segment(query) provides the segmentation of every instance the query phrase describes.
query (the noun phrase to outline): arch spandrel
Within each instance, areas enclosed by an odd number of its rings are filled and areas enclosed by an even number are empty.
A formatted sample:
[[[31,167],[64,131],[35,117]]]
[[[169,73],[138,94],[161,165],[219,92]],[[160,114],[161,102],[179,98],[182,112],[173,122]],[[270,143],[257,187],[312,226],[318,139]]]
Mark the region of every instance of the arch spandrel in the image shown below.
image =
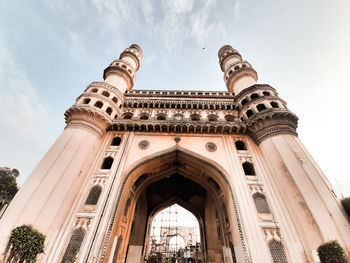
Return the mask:
[[[225,147],[223,139],[226,137],[222,136],[199,136],[195,137],[187,136],[159,136],[151,135],[147,136],[139,135],[135,135],[132,139],[127,157],[125,161],[124,171],[130,171],[135,167],[147,160],[178,149],[188,153],[215,165],[220,171],[230,171],[230,163],[227,152],[225,152],[226,147]],[[212,152],[207,149],[205,145],[209,142],[213,142],[216,146],[216,150]],[[140,149],[139,143],[144,140],[148,141],[149,144],[146,149]],[[181,139],[176,143],[175,138]],[[229,173],[225,172],[227,179]]]

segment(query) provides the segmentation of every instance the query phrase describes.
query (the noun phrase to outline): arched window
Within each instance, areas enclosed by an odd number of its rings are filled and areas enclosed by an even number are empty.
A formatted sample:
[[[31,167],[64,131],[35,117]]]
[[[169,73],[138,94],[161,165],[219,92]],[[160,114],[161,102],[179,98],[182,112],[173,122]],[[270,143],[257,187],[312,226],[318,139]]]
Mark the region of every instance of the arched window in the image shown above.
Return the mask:
[[[245,143],[242,141],[236,141],[235,144],[237,150],[247,150]]]
[[[98,108],[102,108],[103,104],[101,101],[97,101],[94,106]]]
[[[108,97],[110,96],[110,93],[106,91],[103,91],[102,94],[103,96]]]
[[[250,176],[255,175],[255,172],[253,164],[249,162],[245,162],[242,164],[244,171],[245,175]]]
[[[218,120],[218,116],[214,114],[210,114],[212,115],[208,115],[208,120],[211,121],[217,121]]]
[[[121,138],[120,137],[117,137],[113,138],[111,145],[114,146],[119,146],[121,142]]]
[[[194,121],[200,121],[201,117],[199,114],[193,114],[191,115],[190,116],[191,120]]]
[[[265,196],[264,196],[260,194],[255,194],[253,198],[254,198],[255,205],[258,212],[259,213],[266,213],[266,214],[270,213],[270,210],[267,202]]]
[[[96,185],[96,186],[93,187],[90,192],[86,200],[85,204],[88,205],[96,205],[97,203],[102,190],[101,187]]]
[[[266,106],[263,104],[258,104],[257,106],[257,110],[260,112],[264,110],[266,110]]]
[[[102,164],[101,169],[110,169],[112,166],[114,159],[112,157],[109,157],[105,158]]]
[[[253,111],[249,109],[249,110],[246,111],[246,114],[248,118],[252,116],[253,115]]]
[[[249,101],[247,99],[243,99],[241,103],[242,107],[243,106]]]
[[[126,203],[124,210],[124,217],[126,217],[127,216],[130,205],[130,198],[129,198]]]
[[[259,96],[257,93],[253,93],[250,97],[252,100],[260,97]]]
[[[80,249],[82,243],[84,239],[85,234],[83,230],[82,229],[78,229],[73,232],[65,252],[63,257],[61,263],[72,263],[76,262],[76,257]]]
[[[164,114],[161,114],[157,115],[157,120],[166,120],[166,115]]]
[[[263,94],[265,96],[270,96],[271,95],[270,92],[264,91]]]
[[[85,98],[83,102],[83,104],[90,104],[88,103],[92,100],[89,98]]]
[[[225,117],[226,121],[229,121],[230,122],[235,120],[235,117],[232,115],[226,115]]]
[[[131,119],[133,115],[132,113],[126,113],[123,115],[123,119]]]
[[[278,103],[274,102],[270,102],[270,105],[274,108],[279,108]]]
[[[282,243],[274,239],[269,244],[269,248],[273,263],[288,263],[287,258],[285,253],[284,248]]]
[[[113,111],[111,107],[109,107],[106,109],[106,113],[109,115],[111,115],[112,111]]]
[[[97,93],[98,91],[99,90],[95,88],[90,91],[93,93]]]
[[[144,113],[140,115],[140,119],[143,120],[148,120],[149,119],[149,115],[145,113]]]
[[[118,100],[115,96],[114,98],[113,96],[112,101],[117,104]]]

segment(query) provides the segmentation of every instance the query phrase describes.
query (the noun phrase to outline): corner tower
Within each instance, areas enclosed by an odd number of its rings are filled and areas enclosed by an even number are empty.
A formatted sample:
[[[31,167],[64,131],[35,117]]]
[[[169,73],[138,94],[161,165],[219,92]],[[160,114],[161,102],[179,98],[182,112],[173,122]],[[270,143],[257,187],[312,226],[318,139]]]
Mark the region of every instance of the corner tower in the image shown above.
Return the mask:
[[[306,255],[305,262],[316,262],[315,255],[317,254],[315,248],[324,242],[331,240],[337,240],[346,248],[350,241],[349,232],[349,225],[339,199],[337,199],[331,185],[298,137],[297,132],[298,117],[286,107],[287,103],[279,97],[277,91],[269,85],[263,84],[256,84],[257,74],[248,62],[244,61],[238,51],[225,44],[218,52],[220,66],[224,74],[224,79],[228,90],[234,92],[236,105],[241,123],[246,124],[248,134],[255,142],[268,168],[268,175],[265,179],[274,189],[276,196],[280,195],[279,203],[286,208],[285,214],[289,213],[298,235],[292,238],[299,239]],[[281,229],[292,229],[291,224],[281,221]],[[344,226],[343,230],[339,230],[338,226]]]
[[[124,98],[125,91],[132,89],[136,76],[136,71],[139,69],[142,57],[142,50],[138,45],[134,44],[122,52],[119,59],[112,62],[104,71],[104,82],[92,82],[77,99],[75,103],[65,112],[66,126],[64,130],[33,171],[15,197],[1,219],[0,226],[0,248],[5,247],[11,230],[15,227],[24,224],[31,224],[46,236],[45,248],[48,252],[60,237],[59,229],[64,229],[65,220],[69,218],[70,212],[78,195],[89,177],[92,167],[101,167],[100,163],[96,164],[94,160],[105,140],[107,127],[120,115]],[[44,257],[39,258],[37,262],[58,262]],[[50,253],[49,258],[56,252]]]

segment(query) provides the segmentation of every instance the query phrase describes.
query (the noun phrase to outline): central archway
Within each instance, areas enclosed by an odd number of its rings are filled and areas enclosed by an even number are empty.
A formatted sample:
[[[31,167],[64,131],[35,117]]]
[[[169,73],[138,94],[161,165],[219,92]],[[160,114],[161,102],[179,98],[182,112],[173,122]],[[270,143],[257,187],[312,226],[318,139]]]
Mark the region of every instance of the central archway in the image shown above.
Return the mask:
[[[236,262],[235,255],[235,246],[242,240],[237,222],[232,218],[236,213],[227,213],[227,206],[233,211],[231,200],[233,196],[228,181],[216,167],[207,161],[179,150],[175,150],[144,161],[133,168],[124,179],[124,189],[121,194],[118,205],[112,231],[115,238],[112,246],[110,242],[108,251],[110,262],[145,262],[145,257],[149,242],[150,234],[150,226],[153,218],[159,211],[176,203],[182,206],[196,216],[200,226],[200,232],[202,260],[197,262]]]

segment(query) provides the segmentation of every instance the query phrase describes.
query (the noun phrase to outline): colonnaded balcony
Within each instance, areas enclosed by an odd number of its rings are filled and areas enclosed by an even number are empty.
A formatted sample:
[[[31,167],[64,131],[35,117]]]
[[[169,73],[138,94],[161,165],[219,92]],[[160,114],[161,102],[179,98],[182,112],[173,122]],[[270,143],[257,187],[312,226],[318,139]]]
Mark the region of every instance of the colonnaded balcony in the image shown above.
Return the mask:
[[[203,261],[199,224],[197,218],[189,211],[177,204],[174,204],[160,211],[153,219],[151,224],[150,235],[146,257],[146,262],[152,263],[159,262],[176,263],[184,263],[193,262],[198,263]]]

